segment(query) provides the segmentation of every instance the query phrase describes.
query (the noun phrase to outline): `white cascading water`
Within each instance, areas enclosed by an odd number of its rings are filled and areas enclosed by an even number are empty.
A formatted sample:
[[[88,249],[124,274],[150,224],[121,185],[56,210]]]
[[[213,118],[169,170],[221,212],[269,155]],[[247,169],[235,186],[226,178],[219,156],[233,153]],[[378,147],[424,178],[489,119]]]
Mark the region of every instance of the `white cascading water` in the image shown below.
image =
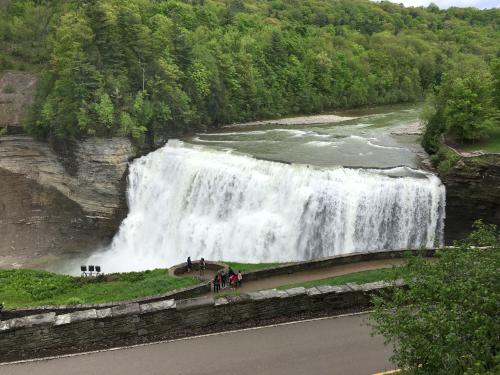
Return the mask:
[[[320,169],[302,165],[291,165],[260,160],[247,156],[184,144],[180,141],[169,141],[166,146],[133,162],[130,167],[128,195],[129,212],[109,248],[92,256],[89,261],[102,265],[107,272],[150,269],[170,266],[184,261],[189,255],[193,259],[227,260],[246,262],[264,262],[297,261],[358,251],[431,247],[442,244],[445,206],[445,188],[436,176],[418,171],[419,177],[393,177],[401,168],[381,171],[343,168]]]

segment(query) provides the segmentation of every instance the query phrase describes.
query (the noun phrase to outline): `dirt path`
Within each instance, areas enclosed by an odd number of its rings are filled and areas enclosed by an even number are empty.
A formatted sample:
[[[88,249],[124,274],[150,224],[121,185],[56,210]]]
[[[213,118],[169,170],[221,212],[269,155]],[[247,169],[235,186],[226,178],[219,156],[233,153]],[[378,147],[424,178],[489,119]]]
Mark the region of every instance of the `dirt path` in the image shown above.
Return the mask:
[[[285,285],[317,280],[337,276],[363,271],[385,268],[389,268],[395,265],[400,265],[404,263],[404,259],[387,259],[383,260],[367,261],[349,264],[333,266],[324,268],[306,271],[302,271],[290,274],[274,276],[258,280],[248,281],[243,280],[243,286],[237,290],[243,292],[251,292],[260,290],[276,288]],[[204,278],[206,280],[212,280],[215,274],[213,271],[206,271]],[[224,291],[230,290],[227,287]]]

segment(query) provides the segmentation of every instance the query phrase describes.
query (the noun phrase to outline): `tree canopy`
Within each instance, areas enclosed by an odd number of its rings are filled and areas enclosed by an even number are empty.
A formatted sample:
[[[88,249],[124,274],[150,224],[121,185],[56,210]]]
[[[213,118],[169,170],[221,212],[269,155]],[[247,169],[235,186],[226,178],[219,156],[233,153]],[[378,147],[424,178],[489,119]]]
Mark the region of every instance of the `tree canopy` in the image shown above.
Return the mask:
[[[456,374],[498,374],[500,370],[500,286],[498,282],[500,265],[500,251],[499,234],[495,227],[478,221],[474,224],[476,229],[467,240],[456,244],[457,248],[444,250],[438,253],[436,261],[430,261],[420,257],[410,258],[407,271],[404,277],[408,289],[398,289],[385,296],[375,298],[374,331],[385,336],[388,342],[394,343],[394,353],[393,360],[397,365],[413,374],[451,375]]]
[[[500,129],[500,84],[500,58],[493,58],[487,63],[478,56],[470,55],[458,55],[445,72],[440,84],[428,98],[428,104],[429,108],[425,118],[427,122],[426,129],[423,139],[423,145],[429,153],[434,153],[439,150],[442,136],[450,138],[461,143],[476,141],[487,137]]]
[[[183,0],[83,0],[18,0],[0,3],[0,69],[19,68],[39,70],[43,76],[27,130],[40,136],[71,137],[127,134],[140,141],[158,134],[183,131],[234,122],[300,113],[311,113],[340,108],[421,100],[425,94],[446,77],[451,62],[470,55],[488,65],[498,52],[500,10],[458,9],[439,10],[436,6],[408,8],[387,1],[376,3],[365,0]],[[464,87],[474,86],[474,77],[465,78],[453,88],[461,99]],[[452,117],[461,106],[458,101],[449,111]]]

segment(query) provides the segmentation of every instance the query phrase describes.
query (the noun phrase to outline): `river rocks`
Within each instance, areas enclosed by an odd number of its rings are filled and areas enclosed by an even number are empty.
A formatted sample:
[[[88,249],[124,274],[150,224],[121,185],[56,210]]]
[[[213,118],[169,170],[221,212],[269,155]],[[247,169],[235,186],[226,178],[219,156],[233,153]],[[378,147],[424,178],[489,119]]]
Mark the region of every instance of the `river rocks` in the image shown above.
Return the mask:
[[[500,154],[486,154],[461,158],[451,169],[440,176],[447,189],[445,241],[449,244],[454,240],[463,238],[470,231],[473,220],[482,219],[486,222],[493,223],[500,226]]]
[[[27,136],[9,136],[0,138],[0,238],[0,267],[28,266],[33,267],[46,265],[57,259],[63,254],[70,256],[80,253],[84,254],[109,242],[127,211],[125,198],[127,165],[130,159],[135,156],[135,152],[129,140],[125,138],[92,138],[77,144],[70,159],[58,156],[47,143],[39,142]],[[64,165],[72,165],[71,174]]]

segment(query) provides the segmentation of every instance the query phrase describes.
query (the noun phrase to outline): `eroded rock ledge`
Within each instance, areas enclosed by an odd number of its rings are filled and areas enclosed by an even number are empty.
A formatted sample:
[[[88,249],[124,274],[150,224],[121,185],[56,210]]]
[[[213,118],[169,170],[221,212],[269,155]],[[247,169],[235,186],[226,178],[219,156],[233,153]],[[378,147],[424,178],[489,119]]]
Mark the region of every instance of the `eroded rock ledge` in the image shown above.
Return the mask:
[[[113,138],[94,138],[83,141],[76,145],[70,161],[58,156],[47,143],[39,142],[28,136],[11,136],[0,138],[0,233],[2,240],[0,244],[0,267],[31,266],[43,266],[64,254],[70,255],[76,252],[85,252],[109,241],[127,211],[125,196],[128,161],[136,155],[135,151],[128,139],[119,137]],[[73,166],[71,173],[63,166],[68,164]]]
[[[500,154],[486,154],[478,155],[464,156],[448,171],[439,176],[445,184],[447,190],[446,225],[445,229],[446,241],[450,244],[452,240],[463,238],[470,232],[473,221],[477,219],[482,219],[486,222],[500,226]]]

